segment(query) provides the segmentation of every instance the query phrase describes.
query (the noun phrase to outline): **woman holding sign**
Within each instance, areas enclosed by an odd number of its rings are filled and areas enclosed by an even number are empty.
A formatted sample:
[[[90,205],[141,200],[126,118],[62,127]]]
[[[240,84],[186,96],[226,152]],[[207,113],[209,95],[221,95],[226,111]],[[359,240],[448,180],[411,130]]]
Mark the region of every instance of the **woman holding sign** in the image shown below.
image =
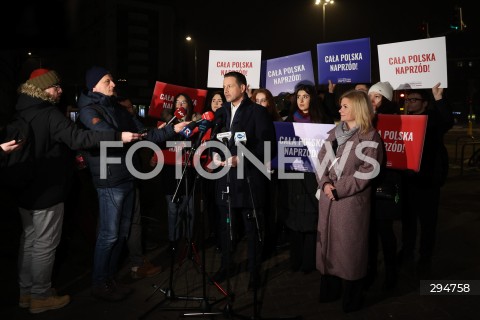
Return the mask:
[[[280,194],[285,196],[280,198],[279,210],[286,210],[280,214],[286,217],[285,224],[289,228],[290,252],[290,261],[292,271],[299,271],[307,273],[315,270],[316,230],[318,218],[318,201],[315,197],[315,193],[317,188],[317,183],[315,173],[311,172],[303,172],[304,179],[295,179],[279,180],[280,184]],[[326,116],[322,113],[319,100],[318,95],[314,86],[306,84],[298,84],[294,96],[296,98],[293,102],[290,114],[285,121],[287,122],[308,123],[326,123]]]
[[[340,98],[340,122],[330,133],[318,155],[321,165],[318,174],[318,186],[320,190],[318,227],[317,232],[316,267],[321,272],[320,293],[320,302],[327,302],[334,301],[342,297],[342,285],[343,287],[343,298],[342,307],[345,312],[355,311],[361,308],[363,301],[363,280],[367,273],[368,257],[368,247],[372,180],[378,175],[383,158],[383,150],[381,146],[381,138],[372,124],[373,114],[373,108],[366,93],[358,90],[352,90],[343,94]]]
[[[387,291],[395,288],[397,281],[397,264],[396,260],[397,250],[397,241],[393,226],[395,220],[399,220],[401,216],[403,197],[402,192],[402,174],[400,170],[386,168],[387,156],[385,156],[382,166],[381,174],[374,180],[370,229],[369,228],[370,236],[369,261],[367,278],[365,284],[366,288],[370,287],[373,283],[377,275],[378,264],[379,242],[381,242],[383,256],[385,279],[383,285],[383,289]],[[389,82],[377,82],[368,90],[368,95],[373,107],[375,114],[373,122],[377,128],[378,114],[400,114],[399,106],[393,101],[393,89]]]

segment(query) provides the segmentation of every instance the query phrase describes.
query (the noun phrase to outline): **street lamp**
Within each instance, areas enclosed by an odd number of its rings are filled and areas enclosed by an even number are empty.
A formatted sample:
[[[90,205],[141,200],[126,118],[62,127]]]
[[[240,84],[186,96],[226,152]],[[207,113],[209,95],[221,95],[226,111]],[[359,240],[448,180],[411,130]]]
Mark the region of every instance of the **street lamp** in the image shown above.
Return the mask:
[[[197,68],[198,64],[197,59],[197,48],[196,43],[195,43],[193,38],[192,37],[188,35],[185,39],[189,42],[193,42],[194,48],[194,84],[196,89],[197,87]]]
[[[315,5],[318,5],[323,4],[322,5],[323,11],[323,41],[326,41],[326,33],[325,16],[325,9],[326,5],[332,5],[334,4],[334,0],[324,0],[323,3],[322,2],[322,0],[316,0],[315,3]]]

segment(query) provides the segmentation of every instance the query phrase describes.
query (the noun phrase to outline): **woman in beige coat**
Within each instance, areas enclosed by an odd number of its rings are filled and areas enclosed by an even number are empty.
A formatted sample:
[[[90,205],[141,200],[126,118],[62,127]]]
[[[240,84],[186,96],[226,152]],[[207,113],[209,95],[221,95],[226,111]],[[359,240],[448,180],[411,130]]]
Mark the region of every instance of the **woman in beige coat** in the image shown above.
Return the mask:
[[[378,175],[383,155],[380,136],[372,126],[373,109],[366,93],[361,91],[352,90],[343,94],[340,98],[340,110],[341,122],[329,132],[329,136],[318,155],[321,165],[318,172],[318,181],[320,191],[316,262],[316,267],[322,274],[320,286],[320,301],[324,302],[337,300],[341,297],[343,284],[343,311],[348,312],[358,310],[362,305],[362,280],[366,275],[368,259],[368,233],[371,201],[371,180]]]

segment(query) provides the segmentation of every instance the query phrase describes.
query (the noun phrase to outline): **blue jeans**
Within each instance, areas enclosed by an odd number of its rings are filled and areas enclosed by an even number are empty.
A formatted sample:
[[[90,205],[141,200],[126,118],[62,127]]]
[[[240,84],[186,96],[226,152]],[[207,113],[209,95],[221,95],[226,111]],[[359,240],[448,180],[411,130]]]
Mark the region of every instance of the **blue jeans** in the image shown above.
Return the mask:
[[[127,247],[128,249],[130,262],[132,267],[139,267],[143,265],[144,261],[142,243],[142,220],[140,202],[140,196],[138,187],[136,187],[135,192],[134,211],[133,209],[130,231],[129,236],[127,242]]]
[[[93,286],[101,286],[105,284],[107,280],[113,279],[117,271],[119,259],[121,253],[129,232],[134,203],[135,192],[134,181],[121,184],[112,188],[97,188],[99,203],[99,223],[98,234],[95,248],[94,257],[93,276]]]

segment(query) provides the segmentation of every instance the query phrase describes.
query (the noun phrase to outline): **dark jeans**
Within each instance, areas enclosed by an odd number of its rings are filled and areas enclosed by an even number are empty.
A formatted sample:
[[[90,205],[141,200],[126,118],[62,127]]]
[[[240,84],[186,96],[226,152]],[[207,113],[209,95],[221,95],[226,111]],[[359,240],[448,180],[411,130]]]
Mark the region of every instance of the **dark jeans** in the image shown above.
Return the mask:
[[[135,190],[133,182],[127,182],[111,188],[97,188],[99,203],[99,232],[97,238],[94,255],[93,277],[93,285],[102,285],[115,276],[117,269],[120,255],[129,233],[132,213],[134,204]]]

